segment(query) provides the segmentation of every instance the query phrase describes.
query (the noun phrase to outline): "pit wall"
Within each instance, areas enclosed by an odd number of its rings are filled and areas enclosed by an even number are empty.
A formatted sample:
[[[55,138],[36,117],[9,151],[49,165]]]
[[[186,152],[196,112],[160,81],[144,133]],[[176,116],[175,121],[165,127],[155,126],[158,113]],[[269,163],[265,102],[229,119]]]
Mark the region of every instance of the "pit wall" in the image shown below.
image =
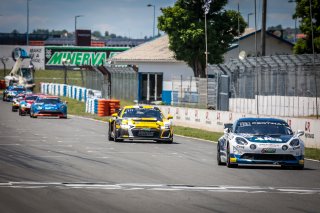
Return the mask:
[[[218,111],[202,109],[184,108],[180,107],[164,106],[158,106],[166,115],[169,114],[173,115],[173,121],[174,125],[182,126],[201,129],[216,132],[223,132],[225,123],[233,123],[236,119],[244,117],[257,117],[255,114],[234,113],[235,112]],[[301,137],[305,143],[306,147],[313,148],[320,148],[320,119],[306,118],[282,117],[277,116],[273,118],[283,119],[289,124],[293,131],[303,130],[306,133]],[[270,116],[266,116],[260,115],[259,117],[272,117]]]

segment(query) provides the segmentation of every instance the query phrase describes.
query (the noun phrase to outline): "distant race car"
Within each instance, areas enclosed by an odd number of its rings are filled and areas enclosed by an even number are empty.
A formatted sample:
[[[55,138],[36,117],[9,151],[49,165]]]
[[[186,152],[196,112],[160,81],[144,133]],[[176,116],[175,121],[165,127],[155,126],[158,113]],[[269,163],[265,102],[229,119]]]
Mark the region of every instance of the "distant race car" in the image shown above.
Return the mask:
[[[217,150],[217,162],[219,166],[225,164],[229,167],[236,167],[240,164],[267,164],[280,165],[283,167],[294,167],[298,169],[304,169],[304,142],[299,137],[303,135],[304,131],[298,131],[295,135],[292,131],[288,124],[284,121],[280,119],[266,118],[240,118],[233,124],[226,124],[224,134],[218,141]]]
[[[30,95],[26,95],[24,99],[20,101],[19,108],[19,115],[24,116],[22,115],[30,114],[30,110],[32,103],[34,103],[36,99],[40,96],[44,96],[40,94],[28,94]]]
[[[64,101],[63,103],[60,98],[56,96],[39,96],[31,106],[30,111],[30,117],[35,118],[39,116],[52,116],[62,118],[67,118],[67,105]]]
[[[27,91],[25,87],[19,86],[10,86],[4,91],[3,96],[3,101],[13,101],[13,98],[19,94],[21,93],[25,93]]]
[[[24,99],[26,95],[25,93],[21,93],[17,95],[13,98],[12,103],[12,112],[14,112],[18,111],[20,104],[21,101],[24,100]]]
[[[169,115],[165,117],[158,107],[150,106],[126,106],[117,113],[113,114],[111,119],[109,121],[108,136],[109,140],[112,140],[116,142],[123,141],[124,139],[131,140],[150,140],[161,141],[169,143],[173,143],[173,130],[171,122],[172,117],[173,116]]]

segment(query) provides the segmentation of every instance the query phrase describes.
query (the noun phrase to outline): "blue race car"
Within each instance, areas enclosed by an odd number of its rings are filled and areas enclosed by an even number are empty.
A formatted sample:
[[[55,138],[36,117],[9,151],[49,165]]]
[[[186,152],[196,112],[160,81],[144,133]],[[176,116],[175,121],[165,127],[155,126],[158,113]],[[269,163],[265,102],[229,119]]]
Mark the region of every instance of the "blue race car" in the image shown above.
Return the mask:
[[[294,167],[298,169],[304,169],[304,143],[299,137],[303,135],[304,131],[298,131],[295,135],[292,131],[288,124],[284,121],[280,119],[268,118],[240,118],[233,124],[229,124],[225,125],[224,135],[218,140],[217,151],[217,161],[219,166],[225,164],[229,167],[236,167],[240,164],[268,164],[279,165],[282,167]]]
[[[3,96],[3,101],[13,101],[13,98],[17,96],[18,94],[25,93],[27,92],[26,88],[22,86],[10,86],[4,91]]]
[[[63,118],[67,118],[67,106],[65,102],[62,102],[60,98],[56,96],[39,96],[34,103],[32,103],[30,110],[30,117],[35,118],[39,116],[47,116]]]

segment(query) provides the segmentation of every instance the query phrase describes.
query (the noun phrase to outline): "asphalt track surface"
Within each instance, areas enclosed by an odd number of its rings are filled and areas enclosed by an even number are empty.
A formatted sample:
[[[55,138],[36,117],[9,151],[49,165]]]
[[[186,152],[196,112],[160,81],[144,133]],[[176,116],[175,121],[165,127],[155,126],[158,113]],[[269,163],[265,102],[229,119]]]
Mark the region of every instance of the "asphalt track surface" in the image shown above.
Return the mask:
[[[173,144],[158,143],[145,141],[116,143],[108,141],[106,132],[108,124],[71,116],[67,119],[45,118],[32,119],[28,116],[20,117],[17,113],[11,112],[10,103],[0,101],[0,212],[138,212],[189,212],[193,213],[212,212],[320,212],[319,204],[320,200],[320,162],[306,161],[305,170],[286,170],[276,167],[242,167],[235,169],[230,169],[223,166],[217,166],[216,159],[216,144],[193,139],[175,136]]]

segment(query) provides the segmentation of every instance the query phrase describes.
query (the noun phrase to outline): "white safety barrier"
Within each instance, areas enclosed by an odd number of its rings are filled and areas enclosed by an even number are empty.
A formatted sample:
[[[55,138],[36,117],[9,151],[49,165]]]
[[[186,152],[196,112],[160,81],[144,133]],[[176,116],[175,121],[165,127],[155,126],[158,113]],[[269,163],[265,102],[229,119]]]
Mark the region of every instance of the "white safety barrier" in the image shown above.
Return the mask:
[[[101,98],[101,91],[88,89],[83,87],[62,84],[52,83],[40,83],[41,93],[45,94],[49,94],[51,95],[68,97],[74,99],[84,102],[89,98]]]
[[[227,123],[233,123],[237,119],[243,117],[256,117],[258,116],[252,114],[236,113],[224,111],[218,111],[202,109],[184,108],[180,107],[164,106],[158,106],[165,114],[169,114],[173,115],[173,123],[176,125],[188,127],[195,128],[216,132],[223,132],[224,124]],[[275,117],[285,120],[291,127],[295,131],[301,130],[305,131],[305,135],[301,137],[305,143],[307,147],[314,148],[320,148],[320,119],[306,118],[282,117]],[[259,117],[271,117],[261,115]]]

